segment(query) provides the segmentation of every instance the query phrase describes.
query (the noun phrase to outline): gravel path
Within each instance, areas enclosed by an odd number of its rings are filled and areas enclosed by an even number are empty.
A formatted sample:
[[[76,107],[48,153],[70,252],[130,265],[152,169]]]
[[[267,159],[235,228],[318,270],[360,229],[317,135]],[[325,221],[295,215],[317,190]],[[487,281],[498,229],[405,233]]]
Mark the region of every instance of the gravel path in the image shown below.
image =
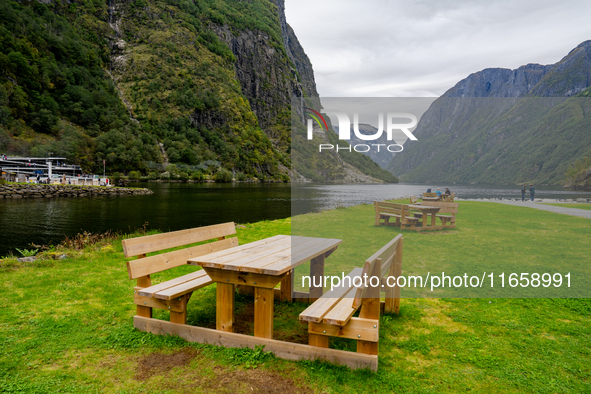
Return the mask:
[[[499,203],[516,206],[523,206],[546,211],[580,217],[591,219],[591,210],[580,209],[574,208],[567,208],[542,204],[529,201],[522,202],[520,201],[500,201],[490,200],[490,202],[494,202]],[[466,200],[469,201],[480,201],[478,200]]]

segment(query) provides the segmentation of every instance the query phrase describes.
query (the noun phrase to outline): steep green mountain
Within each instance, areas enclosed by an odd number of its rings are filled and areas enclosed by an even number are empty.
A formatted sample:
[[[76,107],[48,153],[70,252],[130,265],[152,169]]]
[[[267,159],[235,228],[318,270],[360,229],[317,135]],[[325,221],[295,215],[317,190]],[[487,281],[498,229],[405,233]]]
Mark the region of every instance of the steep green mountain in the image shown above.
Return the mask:
[[[283,0],[34,0],[0,2],[0,153],[64,156],[88,172],[101,170],[104,159],[110,172],[163,168],[170,162],[191,170],[213,165],[259,177],[285,179],[290,175],[291,124],[290,105],[291,97],[317,96],[312,67],[294,33],[285,20]]]
[[[591,41],[586,41],[573,50],[557,64],[544,66],[530,63],[515,70],[487,69],[469,76],[437,99],[422,117],[414,133],[418,141],[405,145],[403,153],[396,154],[387,169],[404,181],[417,182],[472,183],[512,184],[525,181],[547,184],[564,184],[566,170],[579,158],[583,157],[591,146],[591,99],[586,98],[591,84]]]
[[[591,190],[591,149],[587,154],[587,155],[581,158],[576,160],[568,169],[565,175],[566,177],[566,182],[565,187],[577,190]]]

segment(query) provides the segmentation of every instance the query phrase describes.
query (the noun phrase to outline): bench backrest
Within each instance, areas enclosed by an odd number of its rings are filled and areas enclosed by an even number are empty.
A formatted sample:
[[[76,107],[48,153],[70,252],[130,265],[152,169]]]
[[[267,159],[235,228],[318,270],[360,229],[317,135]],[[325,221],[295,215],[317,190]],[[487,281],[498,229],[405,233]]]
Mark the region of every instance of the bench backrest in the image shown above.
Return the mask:
[[[399,253],[399,257],[401,257],[401,251],[398,249],[404,236],[400,234],[391,241],[375,253],[365,261],[361,277],[363,278],[367,275],[369,285],[369,278],[374,276],[380,279],[379,287],[382,283],[381,278],[389,275],[397,253]],[[372,287],[365,287],[364,283],[357,290],[353,304],[353,308],[358,308],[363,302],[363,298],[377,298],[374,296],[380,297],[380,288]]]
[[[424,201],[420,204],[423,206],[438,207],[442,208],[436,213],[449,213],[454,214],[458,213],[458,209],[461,203],[455,202],[432,201]]]
[[[437,212],[440,213],[447,213],[454,214],[454,215],[459,212],[458,211],[459,203],[446,202],[436,201],[430,201],[426,202],[422,202],[422,204],[420,205],[427,206],[434,206],[442,208]]]
[[[402,204],[394,203],[379,201],[374,201],[374,205],[375,207],[376,213],[383,213],[394,214],[403,216],[410,216],[408,205]]]
[[[438,193],[423,193],[423,197],[438,197],[437,194]]]
[[[221,224],[140,237],[122,240],[125,257],[138,256],[137,260],[128,261],[127,266],[130,279],[135,279],[182,265],[186,264],[188,259],[239,245],[236,237],[225,239],[225,237],[236,234],[235,226],[233,222]],[[188,248],[147,257],[144,256],[149,253],[204,241],[217,239],[217,241]]]

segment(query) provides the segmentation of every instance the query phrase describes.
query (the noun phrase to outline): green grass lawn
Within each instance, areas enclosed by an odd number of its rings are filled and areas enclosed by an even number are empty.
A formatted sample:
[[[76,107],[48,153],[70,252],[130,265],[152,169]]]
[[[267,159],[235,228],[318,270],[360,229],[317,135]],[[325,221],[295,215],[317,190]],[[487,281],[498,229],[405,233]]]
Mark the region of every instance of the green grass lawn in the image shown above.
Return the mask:
[[[570,203],[565,204],[555,203],[546,203],[542,205],[550,205],[559,207],[572,208],[588,210],[591,210],[591,204],[579,203]]]
[[[380,324],[380,353],[378,372],[355,371],[321,362],[289,362],[249,349],[228,349],[189,343],[177,338],[157,336],[133,330],[134,306],[132,302],[134,281],[128,279],[120,239],[90,245],[82,251],[67,251],[68,259],[19,263],[9,258],[0,263],[0,392],[46,393],[51,392],[173,393],[196,392],[321,392],[412,392],[423,393],[456,392],[591,392],[591,303],[590,299],[454,298],[403,298],[400,315],[383,315]],[[505,266],[517,261],[527,266],[553,264],[573,268],[589,261],[591,227],[586,219],[494,203],[461,202],[455,230],[427,233],[404,231],[403,273],[423,274],[425,270],[468,269],[470,264]],[[399,232],[393,227],[373,227],[373,207],[366,205],[268,222],[253,223],[237,230],[241,244],[278,234],[305,233],[344,239],[342,246],[326,260],[327,271],[339,272],[361,263]],[[307,327],[296,320],[305,305],[276,303],[275,338],[306,343]],[[188,324],[215,327],[215,285],[196,291],[189,304]],[[252,335],[252,298],[237,295],[236,306],[236,331]],[[180,267],[154,277],[154,284],[196,268]],[[352,341],[333,341],[332,348],[354,349]],[[168,319],[167,312],[155,310],[155,318]]]

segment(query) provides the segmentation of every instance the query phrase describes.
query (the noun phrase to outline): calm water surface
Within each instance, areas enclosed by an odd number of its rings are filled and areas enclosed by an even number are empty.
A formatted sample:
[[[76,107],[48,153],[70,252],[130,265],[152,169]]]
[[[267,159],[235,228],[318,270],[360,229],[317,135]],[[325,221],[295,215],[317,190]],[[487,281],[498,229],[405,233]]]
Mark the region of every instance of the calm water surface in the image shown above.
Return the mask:
[[[134,183],[133,185],[153,189],[154,194],[141,196],[37,199],[0,200],[0,257],[17,248],[30,248],[31,243],[42,245],[56,244],[62,241],[65,236],[72,236],[83,231],[102,232],[109,230],[126,232],[141,227],[148,221],[148,228],[170,231],[232,221],[239,223],[248,223],[264,220],[272,220],[290,216],[290,206],[291,188],[289,184],[275,184],[153,183]]]
[[[150,188],[155,194],[144,196],[0,200],[0,257],[18,248],[31,248],[31,243],[39,245],[57,244],[67,236],[72,236],[82,231],[103,232],[108,230],[128,232],[148,222],[148,227],[165,231],[171,231],[231,221],[238,223],[250,223],[262,220],[271,220],[343,206],[350,206],[381,200],[416,195],[426,191],[427,187],[444,189],[446,185],[419,185],[407,184],[385,185],[331,185],[291,184],[221,184],[146,183],[133,185]],[[449,187],[457,196],[464,198],[517,198],[521,195],[519,186],[499,186],[471,185]],[[536,198],[564,198],[591,197],[591,193],[567,191],[556,187],[539,187],[537,191]]]

